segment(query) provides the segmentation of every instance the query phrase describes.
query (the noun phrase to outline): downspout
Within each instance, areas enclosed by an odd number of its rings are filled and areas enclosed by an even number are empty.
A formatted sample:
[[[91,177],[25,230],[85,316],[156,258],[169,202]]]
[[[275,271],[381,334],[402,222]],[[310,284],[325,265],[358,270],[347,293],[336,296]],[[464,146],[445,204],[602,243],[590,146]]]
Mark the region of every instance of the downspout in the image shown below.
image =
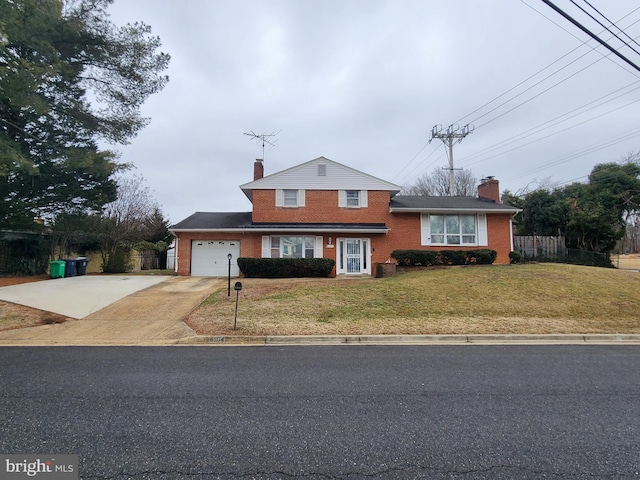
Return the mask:
[[[178,236],[175,237],[174,258],[174,273],[177,274],[178,272],[178,264],[179,240]]]

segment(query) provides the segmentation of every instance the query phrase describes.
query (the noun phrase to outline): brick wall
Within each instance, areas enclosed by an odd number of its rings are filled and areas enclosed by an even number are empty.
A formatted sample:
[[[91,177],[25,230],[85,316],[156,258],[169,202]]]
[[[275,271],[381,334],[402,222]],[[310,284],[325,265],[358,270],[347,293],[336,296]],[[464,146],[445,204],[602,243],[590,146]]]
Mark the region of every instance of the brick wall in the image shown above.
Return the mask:
[[[479,248],[495,249],[498,255],[494,264],[510,264],[509,253],[511,249],[511,237],[510,222],[511,214],[487,214],[488,246],[484,247],[470,246],[421,246],[420,219],[420,213],[395,213],[388,214],[386,224],[390,229],[389,233],[384,240],[372,240],[372,244],[376,250],[373,255],[372,263],[385,261],[394,249],[441,250],[469,250]]]
[[[368,191],[368,208],[352,208],[338,207],[338,191],[310,190],[305,191],[305,207],[275,207],[275,190],[254,190],[252,194],[253,198],[253,214],[252,218],[254,222],[293,222],[316,223],[382,223],[389,214],[390,193],[383,191]]]

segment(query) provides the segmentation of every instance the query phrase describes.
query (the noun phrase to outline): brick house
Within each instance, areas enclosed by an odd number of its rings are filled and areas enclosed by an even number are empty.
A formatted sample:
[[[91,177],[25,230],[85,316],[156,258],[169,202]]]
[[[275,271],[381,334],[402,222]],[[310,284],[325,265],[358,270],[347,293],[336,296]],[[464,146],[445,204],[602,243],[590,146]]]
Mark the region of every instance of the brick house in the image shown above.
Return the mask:
[[[427,197],[398,195],[401,187],[320,156],[316,159],[265,177],[262,161],[257,159],[254,165],[254,181],[239,186],[252,203],[253,212],[197,212],[173,226],[171,230],[176,236],[176,270],[179,275],[210,276],[227,276],[230,262],[232,276],[239,276],[236,258],[241,257],[322,257],[336,260],[336,275],[372,274],[372,264],[388,262],[392,251],[398,249],[462,249],[489,248],[497,251],[496,264],[508,264],[512,243],[512,217],[520,210],[500,203],[499,182],[491,177],[478,186],[478,197]]]

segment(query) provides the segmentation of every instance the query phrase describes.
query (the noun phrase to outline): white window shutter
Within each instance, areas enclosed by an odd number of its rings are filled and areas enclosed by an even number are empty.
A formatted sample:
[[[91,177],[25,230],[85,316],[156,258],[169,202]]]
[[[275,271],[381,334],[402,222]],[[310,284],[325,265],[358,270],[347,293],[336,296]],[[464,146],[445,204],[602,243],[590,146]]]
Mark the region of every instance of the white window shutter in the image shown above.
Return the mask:
[[[305,205],[305,190],[298,190],[297,206],[302,207],[306,206]]]
[[[276,207],[280,207],[284,206],[284,191],[281,189],[276,189],[275,194],[276,195],[275,200],[275,205]]]
[[[488,232],[486,214],[478,214],[477,219],[478,217],[478,246],[488,246]]]
[[[338,193],[338,206],[341,207],[346,207],[347,202],[346,197],[346,191],[344,190],[339,190]]]
[[[271,258],[271,245],[270,236],[266,235],[262,237],[262,258]]]
[[[431,243],[429,216],[428,214],[421,214],[420,218],[421,238],[421,245],[430,245]]]
[[[360,207],[364,208],[368,207],[368,192],[367,190],[363,190],[361,191],[360,192]]]
[[[321,236],[316,236],[315,242],[314,257],[315,258],[323,258],[323,237]]]

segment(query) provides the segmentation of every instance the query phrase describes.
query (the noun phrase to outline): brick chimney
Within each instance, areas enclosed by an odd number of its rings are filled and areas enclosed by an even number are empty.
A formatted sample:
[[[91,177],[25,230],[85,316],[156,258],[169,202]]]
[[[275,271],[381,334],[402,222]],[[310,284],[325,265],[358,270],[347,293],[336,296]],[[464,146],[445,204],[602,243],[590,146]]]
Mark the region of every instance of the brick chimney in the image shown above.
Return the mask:
[[[254,181],[260,179],[264,177],[264,172],[263,159],[256,159],[255,163],[254,164]]]
[[[482,199],[493,201],[495,203],[501,203],[500,199],[499,182],[498,180],[491,176],[482,179],[480,184],[478,187],[478,196]]]

